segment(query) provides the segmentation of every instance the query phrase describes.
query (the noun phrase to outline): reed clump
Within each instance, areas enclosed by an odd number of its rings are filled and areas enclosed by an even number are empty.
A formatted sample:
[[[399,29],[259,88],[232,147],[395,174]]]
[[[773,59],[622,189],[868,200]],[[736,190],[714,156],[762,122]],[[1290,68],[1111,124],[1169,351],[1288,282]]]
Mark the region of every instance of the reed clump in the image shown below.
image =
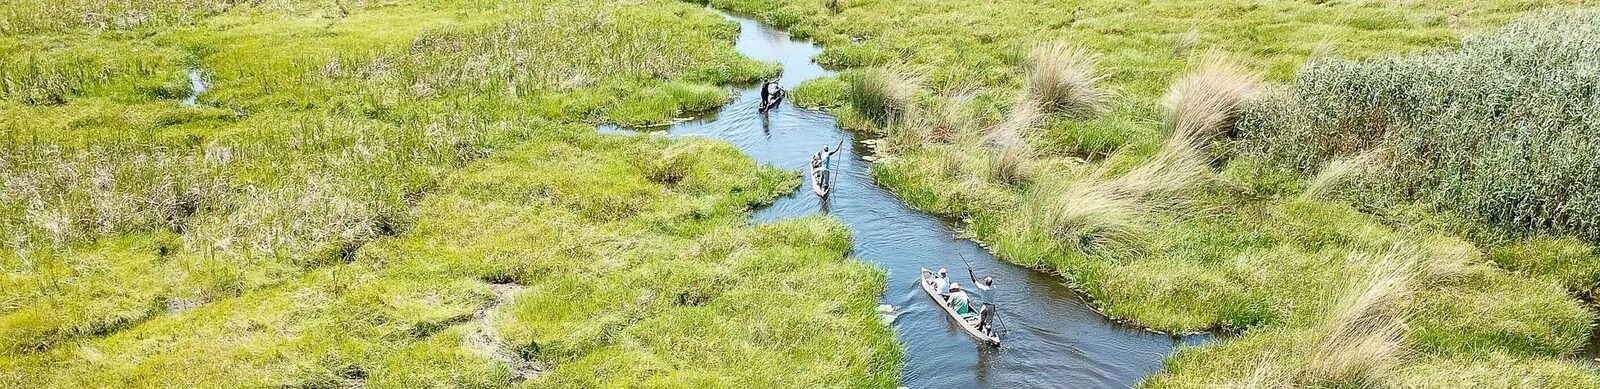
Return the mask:
[[[1600,236],[1600,169],[1600,132],[1593,129],[1600,111],[1593,103],[1593,85],[1600,81],[1591,70],[1600,65],[1600,13],[1592,11],[1545,12],[1519,20],[1501,31],[1465,39],[1460,48],[1419,55],[1367,60],[1322,60],[1305,67],[1288,93],[1251,110],[1245,125],[1250,152],[1306,172],[1330,161],[1381,148],[1389,155],[1373,171],[1363,190],[1393,198],[1420,198],[1439,207],[1515,228],[1575,233],[1595,240]]]
[[[1106,76],[1100,69],[1100,54],[1093,52],[1082,46],[1062,41],[1052,41],[1032,48],[1027,54],[1024,75],[1025,82],[1024,91],[1031,103],[1050,112],[1059,113],[1074,117],[1085,118],[1098,115],[1106,110],[1114,94],[1102,85]]]
[[[1246,69],[1229,57],[1214,52],[1205,56],[1198,65],[1175,82],[1161,100],[1160,105],[1166,113],[1173,135],[1188,138],[1198,146],[1209,147],[1209,143],[1222,137],[1232,137],[1235,132],[1235,122],[1246,107],[1263,93],[1264,87],[1263,75]]]
[[[914,108],[913,99],[923,79],[906,70],[886,68],[874,68],[845,75],[848,85],[847,102],[854,112],[863,116],[882,129],[906,119],[908,111]]]

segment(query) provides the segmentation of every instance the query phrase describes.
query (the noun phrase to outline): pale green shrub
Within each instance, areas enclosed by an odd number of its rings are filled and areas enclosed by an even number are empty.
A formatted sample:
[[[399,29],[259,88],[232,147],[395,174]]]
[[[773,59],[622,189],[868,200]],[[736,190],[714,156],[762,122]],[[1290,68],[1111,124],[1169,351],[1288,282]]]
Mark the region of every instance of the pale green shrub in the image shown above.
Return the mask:
[[[1545,13],[1518,21],[1500,32],[1468,39],[1458,49],[1422,55],[1361,61],[1331,60],[1313,64],[1302,70],[1290,93],[1251,108],[1241,124],[1248,140],[1247,150],[1304,171],[1314,170],[1326,162],[1381,147],[1388,151],[1366,178],[1368,192],[1398,199],[1420,199],[1507,225],[1579,233],[1591,239],[1600,238],[1600,71],[1600,12]]]

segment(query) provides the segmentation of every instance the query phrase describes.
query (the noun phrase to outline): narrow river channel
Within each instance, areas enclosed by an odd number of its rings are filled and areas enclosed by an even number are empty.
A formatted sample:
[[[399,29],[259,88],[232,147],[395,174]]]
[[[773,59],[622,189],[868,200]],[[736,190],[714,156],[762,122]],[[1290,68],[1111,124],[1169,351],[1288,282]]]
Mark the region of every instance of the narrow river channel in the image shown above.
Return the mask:
[[[900,379],[909,388],[1018,387],[1127,388],[1160,369],[1164,358],[1180,343],[1201,341],[1200,337],[1178,338],[1120,326],[1092,310],[1058,277],[1000,261],[973,241],[961,239],[942,219],[911,209],[875,183],[870,174],[871,162],[862,158],[868,151],[826,113],[798,108],[786,101],[766,118],[757,113],[758,88],[751,86],[738,88],[735,99],[716,113],[648,132],[677,136],[700,136],[728,141],[758,162],[801,172],[814,152],[844,141],[849,147],[835,157],[835,186],[827,202],[811,194],[808,184],[752,215],[754,224],[822,212],[845,222],[851,228],[854,246],[850,256],[881,265],[888,272],[889,286],[880,300],[881,310],[905,348],[905,368]],[[915,284],[920,268],[948,268],[961,283],[968,284],[963,255],[979,277],[995,276],[999,290],[994,294],[1001,322],[1008,330],[1002,334],[1003,346],[995,350],[966,336]],[[821,48],[750,19],[722,14],[742,25],[735,48],[749,58],[782,63],[781,85],[790,90],[803,81],[833,74],[811,61]],[[601,126],[602,133],[634,133],[614,126]]]

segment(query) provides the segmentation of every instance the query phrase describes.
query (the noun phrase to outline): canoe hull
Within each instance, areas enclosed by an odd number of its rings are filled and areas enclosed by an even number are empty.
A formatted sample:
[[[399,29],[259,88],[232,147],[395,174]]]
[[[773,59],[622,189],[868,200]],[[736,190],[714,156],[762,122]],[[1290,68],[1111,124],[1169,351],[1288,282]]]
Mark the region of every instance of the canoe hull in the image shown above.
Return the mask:
[[[1000,340],[998,337],[989,335],[980,330],[973,324],[964,319],[953,309],[949,307],[934,289],[935,288],[920,277],[917,283],[922,289],[945,314],[953,320],[970,336],[992,346],[1000,346]],[[928,271],[927,269],[923,269],[925,275]]]
[[[786,96],[787,92],[781,89],[775,96],[770,98],[769,101],[764,101],[762,105],[757,110],[762,113],[767,113],[778,106]]]
[[[826,197],[830,191],[831,182],[827,185],[822,184],[822,175],[830,173],[826,169],[819,167],[814,167],[811,171],[811,187],[814,194],[820,197]]]

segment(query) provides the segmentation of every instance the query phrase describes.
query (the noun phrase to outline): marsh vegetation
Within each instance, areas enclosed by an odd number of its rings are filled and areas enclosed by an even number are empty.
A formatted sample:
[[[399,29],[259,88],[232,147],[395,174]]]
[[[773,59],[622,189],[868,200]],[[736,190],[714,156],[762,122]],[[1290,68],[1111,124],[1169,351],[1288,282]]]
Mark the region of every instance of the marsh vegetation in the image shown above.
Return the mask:
[[[849,85],[834,104],[819,97],[836,88],[818,81],[816,106],[831,107],[844,124],[881,136],[878,179],[912,205],[959,219],[1003,259],[1061,273],[1111,316],[1170,332],[1213,331],[1231,335],[1223,341],[1182,351],[1144,385],[1155,387],[1590,387],[1600,384],[1594,364],[1573,357],[1592,335],[1598,256],[1585,219],[1594,140],[1592,90],[1590,34],[1551,34],[1600,27],[1590,11],[1521,12],[1533,5],[1512,1],[1479,3],[1203,2],[1043,4],[1005,1],[973,4],[855,2],[828,9],[807,2],[712,0],[713,5],[754,13],[823,42],[828,64],[866,68],[843,73]],[[912,89],[852,80],[882,78],[880,68],[916,75]],[[877,120],[876,106],[905,106],[896,121]],[[1485,372],[1495,369],[1515,370],[1514,377]]]
[[[759,167],[724,144],[596,136],[591,123],[656,124],[722,104],[729,94],[721,85],[772,76],[776,67],[740,57],[729,44],[737,26],[692,5],[662,1],[622,4],[583,1],[398,3],[165,1],[101,2],[56,1],[1,4],[0,167],[0,226],[6,247],[0,259],[0,387],[164,386],[591,387],[596,385],[727,386],[817,383],[886,387],[898,374],[899,351],[874,309],[880,271],[843,258],[849,241],[838,223],[816,218],[754,228],[742,223],[748,209],[798,185],[795,174]],[[211,84],[203,94],[191,89],[191,68]],[[808,282],[821,274],[834,282]]]
[[[1600,128],[1596,95],[1600,18],[1592,11],[1528,10],[1582,5],[1580,1],[1396,2],[1174,1],[1143,3],[732,0],[605,2],[588,0],[395,2],[166,0],[51,0],[0,3],[0,325],[0,386],[593,387],[890,387],[900,374],[901,350],[873,307],[886,282],[881,270],[844,258],[852,245],[843,224],[821,216],[750,227],[746,212],[798,186],[797,174],[759,165],[718,141],[594,135],[591,124],[659,125],[724,104],[728,85],[770,78],[779,68],[739,56],[730,43],[738,27],[701,8],[701,4],[747,13],[823,45],[819,62],[847,70],[794,88],[795,103],[830,110],[842,124],[878,138],[876,179],[915,207],[955,218],[1005,260],[1061,274],[1112,318],[1167,332],[1216,331],[1222,340],[1180,350],[1145,387],[1598,387],[1597,367],[1573,357],[1594,333],[1595,296],[1600,296]]]

